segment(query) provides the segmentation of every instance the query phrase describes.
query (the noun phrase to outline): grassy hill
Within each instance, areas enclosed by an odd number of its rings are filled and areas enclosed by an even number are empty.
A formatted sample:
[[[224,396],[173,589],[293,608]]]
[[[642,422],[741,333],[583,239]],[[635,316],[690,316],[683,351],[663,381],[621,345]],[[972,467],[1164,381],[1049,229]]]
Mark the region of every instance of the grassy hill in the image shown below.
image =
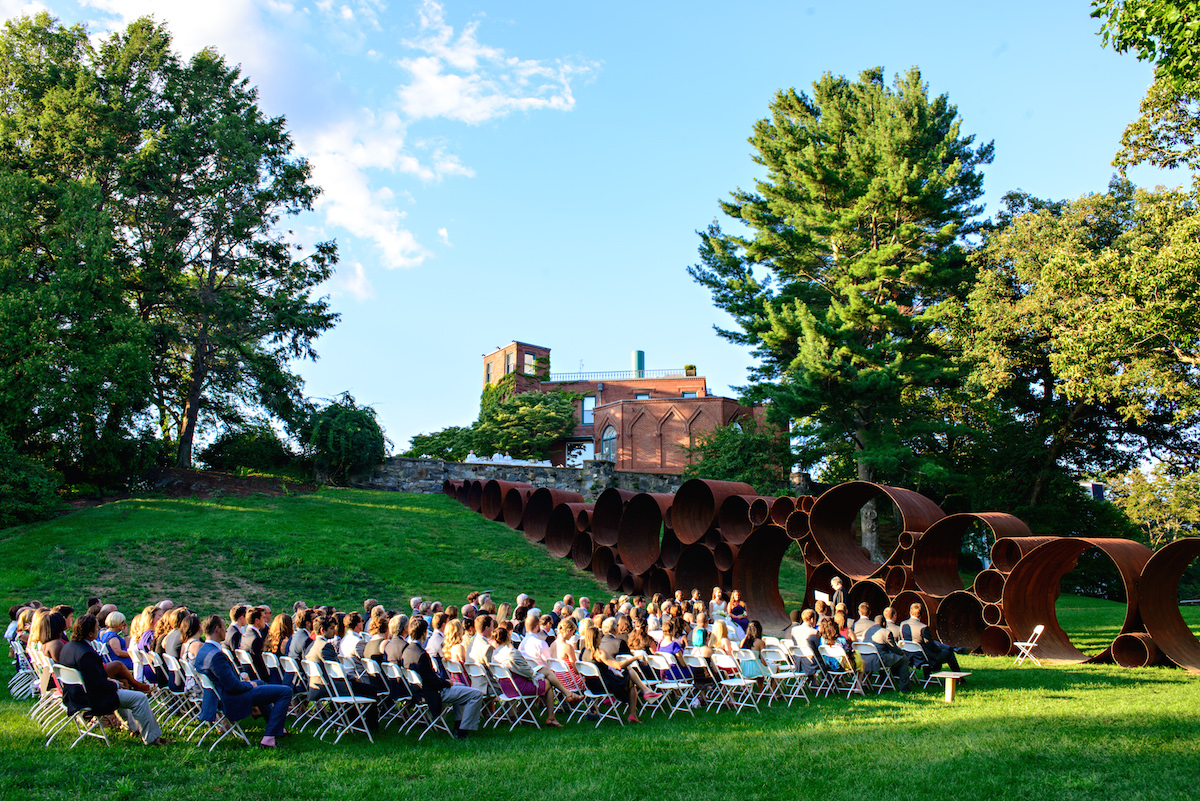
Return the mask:
[[[30,703],[0,699],[0,799],[172,797],[173,801],[215,798],[490,798],[615,799],[637,796],[691,800],[699,794],[732,798],[915,799],[935,794],[1006,799],[1081,798],[1193,798],[1200,755],[1200,682],[1181,671],[1162,668],[1127,671],[1111,666],[1011,667],[1011,660],[963,657],[964,668],[975,673],[952,706],[932,690],[862,699],[816,699],[811,706],[779,706],[735,716],[727,712],[657,718],[638,727],[571,725],[566,731],[485,731],[466,743],[385,733],[374,746],[358,738],[333,746],[299,734],[277,753],[221,747],[212,755],[184,743],[155,751],[121,738],[111,750],[91,741],[69,752],[59,740],[47,751],[26,715]],[[167,596],[205,612],[226,610],[234,601],[266,601],[279,610],[300,599],[354,609],[370,594],[399,609],[413,593],[458,603],[470,589],[491,589],[500,601],[525,591],[546,602],[568,592],[607,596],[608,590],[503,525],[489,522],[443,497],[324,489],[315,495],[273,498],[189,500],[143,497],[86,510],[43,524],[0,531],[0,599],[4,606],[28,598],[78,604],[94,592],[130,611]],[[1103,647],[1124,606],[1065,595],[1058,604],[1063,625],[1085,649]],[[786,559],[780,579],[785,600],[792,606],[803,593],[803,566]]]

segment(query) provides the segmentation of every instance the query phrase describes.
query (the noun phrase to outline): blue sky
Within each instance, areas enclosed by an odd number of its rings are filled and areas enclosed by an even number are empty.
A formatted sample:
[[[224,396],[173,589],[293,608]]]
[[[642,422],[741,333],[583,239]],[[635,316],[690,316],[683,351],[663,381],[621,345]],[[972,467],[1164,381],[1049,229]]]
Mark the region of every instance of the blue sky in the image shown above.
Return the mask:
[[[148,13],[167,23],[183,55],[211,45],[251,77],[266,113],[286,116],[300,154],[310,159],[324,196],[296,230],[305,240],[337,239],[341,260],[336,277],[323,289],[343,319],[318,342],[319,362],[297,364],[311,397],[332,397],[346,390],[375,408],[398,452],[413,434],[471,422],[476,416],[484,353],[515,339],[551,347],[555,371],[628,370],[631,349],[645,349],[647,369],[696,365],[718,395],[744,382],[750,355],[718,338],[712,327],[729,323],[685,272],[696,260],[697,232],[719,216],[718,200],[759,176],[746,139],[779,88],[807,89],[824,71],[851,76],[878,64],[890,75],[918,65],[933,94],[946,93],[959,110],[965,132],[996,143],[996,162],[985,170],[988,216],[1006,191],[1020,188],[1042,197],[1069,198],[1105,189],[1119,138],[1151,80],[1150,66],[1102,48],[1087,2],[791,2],[523,3],[233,0],[188,3],[151,0],[0,0],[5,17],[45,9],[66,23],[83,22],[99,36]],[[1185,180],[1146,171],[1131,176],[1144,185]]]

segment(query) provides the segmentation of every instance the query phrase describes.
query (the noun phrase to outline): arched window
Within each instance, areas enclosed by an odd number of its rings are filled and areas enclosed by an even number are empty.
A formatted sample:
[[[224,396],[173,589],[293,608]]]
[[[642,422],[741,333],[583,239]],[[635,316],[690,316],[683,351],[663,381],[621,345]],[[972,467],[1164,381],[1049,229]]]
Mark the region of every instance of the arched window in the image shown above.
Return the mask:
[[[616,461],[616,431],[614,427],[610,425],[603,430],[601,437],[601,446],[600,450],[602,459],[614,462]]]

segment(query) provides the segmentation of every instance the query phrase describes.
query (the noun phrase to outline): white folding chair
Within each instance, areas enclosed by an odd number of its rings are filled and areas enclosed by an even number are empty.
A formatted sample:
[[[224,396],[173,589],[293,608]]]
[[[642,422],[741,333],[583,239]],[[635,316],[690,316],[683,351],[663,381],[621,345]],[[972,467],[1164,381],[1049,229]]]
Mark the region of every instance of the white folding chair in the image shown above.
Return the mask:
[[[1041,662],[1033,655],[1032,651],[1037,645],[1039,639],[1044,629],[1044,625],[1038,624],[1034,629],[1029,641],[1019,642],[1014,642],[1014,646],[1018,649],[1019,653],[1014,663],[1015,666],[1019,666],[1027,659],[1033,661],[1035,665],[1041,667]]]
[[[325,724],[318,737],[323,740],[324,731],[329,731],[336,727],[338,731],[335,744],[348,732],[363,732],[373,744],[373,739],[363,711],[376,703],[376,698],[357,695],[353,690],[346,672],[341,663],[334,660],[325,660],[323,664],[326,690],[331,694],[321,700],[327,701],[334,714]],[[339,680],[343,686],[338,686]]]
[[[669,720],[678,711],[683,710],[696,717],[690,706],[691,697],[694,691],[694,684],[689,677],[679,678],[674,675],[682,670],[673,658],[664,653],[648,654],[649,666],[656,674],[658,679],[656,687],[657,691],[663,693],[663,706],[670,702],[668,714]]]
[[[757,706],[755,695],[757,684],[754,680],[743,675],[740,662],[736,659],[723,651],[714,650],[711,661],[716,671],[717,684],[721,702],[728,704],[735,709],[735,714],[739,714],[742,708],[754,708],[756,712],[762,712]]]
[[[386,661],[382,665],[382,670],[385,677],[403,688],[404,694],[398,698],[385,715],[381,716],[380,721],[383,726],[385,720],[389,724],[393,721],[397,722],[399,732],[405,733],[412,728],[421,720],[421,716],[417,713],[416,704],[417,700],[413,694],[413,689],[404,676],[404,671],[397,663]]]
[[[819,645],[819,653],[823,659],[820,667],[832,678],[832,685],[826,692],[826,697],[832,689],[845,690],[847,699],[855,693],[865,696],[865,691],[857,673],[853,670],[846,670],[845,665],[850,659],[840,645],[827,645],[823,643]],[[838,664],[840,668],[834,669],[829,666],[826,658],[833,658]]]
[[[468,662],[465,667],[471,686],[483,692],[488,706],[488,714],[482,725],[498,726],[503,717],[501,706],[495,703],[498,693],[494,680],[485,666],[472,662]]]
[[[794,665],[781,648],[767,646],[760,653],[760,660],[764,666],[771,693],[787,701],[789,708],[793,700],[803,698],[807,705],[810,701],[804,689],[805,676]]]
[[[68,721],[73,722],[79,735],[72,743],[70,748],[74,748],[79,742],[87,737],[94,737],[103,740],[106,745],[111,745],[102,722],[102,716],[93,714],[90,707],[83,707],[67,717],[51,733],[45,744],[47,747]],[[71,686],[78,686],[82,691],[84,687],[82,675],[76,669],[52,663],[51,669],[55,677],[65,688]]]
[[[599,668],[595,664],[581,659],[576,661],[576,669],[584,680],[583,702],[579,706],[581,718],[590,713],[597,715],[596,728],[604,719],[611,719],[623,726],[624,722],[618,708],[618,700],[608,693],[606,687],[604,692],[595,691],[589,685],[588,678],[593,679],[592,685],[604,686]]]
[[[507,667],[494,662],[490,666],[491,672],[497,682],[500,692],[496,698],[497,706],[509,710],[515,710],[517,714],[511,720],[510,731],[523,722],[531,723],[540,729],[540,724],[537,719],[534,709],[534,704],[540,696],[533,694],[526,694],[521,692]]]
[[[418,671],[411,669],[404,669],[404,674],[408,684],[413,691],[413,696],[418,713],[426,725],[417,740],[419,740],[432,730],[440,730],[451,736],[451,730],[445,720],[447,714],[452,712],[452,707],[444,703],[440,712],[435,714],[423,694],[423,683]]]
[[[916,680],[921,682],[923,688],[927,688],[931,683],[941,687],[941,681],[931,675],[926,675],[923,679],[921,674],[928,661],[922,645],[913,641],[901,640],[899,644],[902,650],[909,655],[911,674]],[[927,674],[932,673],[932,671],[925,670]]]
[[[238,723],[229,719],[220,704],[218,695],[217,713],[214,721],[208,722],[204,732],[197,743],[197,747],[202,747],[204,741],[210,733],[215,731],[220,733],[208,750],[212,752],[219,743],[226,737],[232,734],[248,746],[250,742]],[[211,680],[204,672],[197,670],[195,674],[203,690],[218,694]]]
[[[852,646],[860,655],[864,662],[864,667],[871,661],[867,658],[872,656],[877,667],[865,671],[869,678],[867,689],[874,688],[877,695],[882,693],[884,689],[896,690],[890,670],[883,660],[882,655],[875,643],[869,642],[854,642]]]
[[[23,644],[19,639],[14,637],[10,642],[10,647],[16,657],[17,663],[17,672],[9,679],[8,684],[10,695],[15,699],[33,698],[37,695],[38,677],[31,664]]]

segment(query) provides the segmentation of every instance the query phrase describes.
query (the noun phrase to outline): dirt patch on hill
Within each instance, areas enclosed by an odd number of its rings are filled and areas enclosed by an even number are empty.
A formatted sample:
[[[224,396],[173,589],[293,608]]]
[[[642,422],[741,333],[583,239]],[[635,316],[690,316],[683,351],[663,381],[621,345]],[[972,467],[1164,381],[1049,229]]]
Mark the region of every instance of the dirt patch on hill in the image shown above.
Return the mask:
[[[276,496],[311,493],[316,491],[317,485],[311,482],[300,483],[278,477],[240,476],[214,471],[187,470],[174,468],[155,468],[148,474],[147,478],[152,487],[172,497],[216,497],[226,495],[246,496],[258,494]]]

